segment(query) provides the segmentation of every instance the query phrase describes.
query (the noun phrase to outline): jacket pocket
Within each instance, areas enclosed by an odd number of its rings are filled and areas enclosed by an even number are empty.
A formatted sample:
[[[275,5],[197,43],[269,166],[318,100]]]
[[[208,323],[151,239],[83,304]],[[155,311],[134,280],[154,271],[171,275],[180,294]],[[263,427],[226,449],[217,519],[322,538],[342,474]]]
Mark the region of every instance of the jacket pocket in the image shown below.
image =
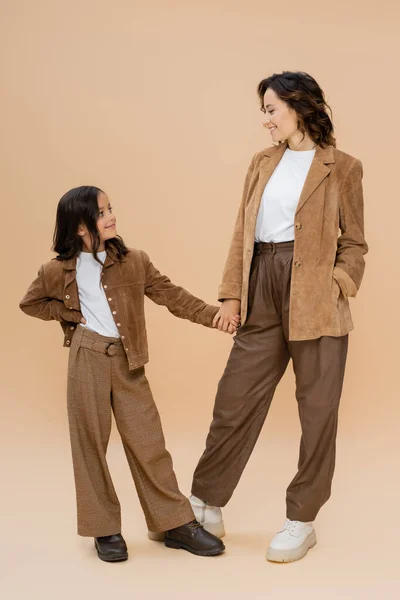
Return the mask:
[[[331,289],[332,300],[335,305],[337,305],[341,293],[341,289],[339,284],[338,283],[335,278],[332,277],[332,291]]]

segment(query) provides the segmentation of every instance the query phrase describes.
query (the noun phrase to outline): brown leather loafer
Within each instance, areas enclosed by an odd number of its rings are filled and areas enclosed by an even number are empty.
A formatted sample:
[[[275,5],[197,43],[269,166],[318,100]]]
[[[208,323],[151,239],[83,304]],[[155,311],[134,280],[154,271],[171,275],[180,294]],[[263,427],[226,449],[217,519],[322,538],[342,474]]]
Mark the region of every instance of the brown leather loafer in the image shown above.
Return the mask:
[[[126,544],[122,534],[116,534],[108,536],[98,537],[94,539],[95,547],[100,559],[106,562],[120,562],[128,559],[128,552]]]
[[[225,546],[219,538],[208,532],[195,520],[166,532],[164,542],[166,547],[178,549],[183,549],[200,556],[214,556],[222,554],[225,550]]]

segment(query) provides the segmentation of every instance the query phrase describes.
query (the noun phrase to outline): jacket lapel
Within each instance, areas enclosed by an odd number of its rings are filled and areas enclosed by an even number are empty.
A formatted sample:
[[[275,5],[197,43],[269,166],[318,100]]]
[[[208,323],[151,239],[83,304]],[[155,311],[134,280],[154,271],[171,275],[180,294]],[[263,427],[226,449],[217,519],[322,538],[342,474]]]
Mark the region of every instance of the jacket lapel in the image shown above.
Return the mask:
[[[269,148],[264,152],[264,156],[261,160],[259,166],[259,177],[254,199],[254,212],[257,218],[258,212],[265,187],[282,157],[287,147],[286,142],[276,147]]]
[[[330,174],[330,169],[328,165],[335,162],[332,146],[324,148],[317,146],[315,154],[300,196],[296,211],[296,215],[320,184]],[[259,178],[257,188],[254,199],[254,210],[257,215],[265,187],[282,157],[288,146],[286,142],[274,147],[264,150],[264,156],[259,165]]]
[[[319,145],[317,148],[303,187],[296,210],[296,214],[298,213],[313,193],[327,176],[330,174],[330,168],[326,165],[334,162],[334,157],[332,147],[322,148]]]

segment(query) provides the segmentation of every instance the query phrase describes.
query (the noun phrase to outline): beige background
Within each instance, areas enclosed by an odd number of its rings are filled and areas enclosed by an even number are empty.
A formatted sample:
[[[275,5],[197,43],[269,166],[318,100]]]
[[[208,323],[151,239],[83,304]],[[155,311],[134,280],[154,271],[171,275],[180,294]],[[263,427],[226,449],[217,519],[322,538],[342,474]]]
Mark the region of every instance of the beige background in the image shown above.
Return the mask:
[[[394,0],[268,3],[257,0],[150,1],[106,0],[1,0],[1,145],[2,345],[1,485],[0,593],[6,600],[132,596],[138,598],[293,598],[398,598],[399,499],[399,353],[398,142],[399,136],[398,9]],[[291,367],[280,386],[260,441],[233,498],[225,510],[227,554],[217,559],[202,559],[147,541],[145,526],[117,435],[112,434],[110,462],[124,512],[124,531],[132,560],[116,566],[98,562],[90,541],[75,537],[74,495],[65,409],[67,350],[63,348],[60,325],[26,318],[17,305],[41,263],[49,258],[57,200],[68,188],[83,184],[100,185],[112,198],[121,234],[129,245],[144,248],[161,271],[207,301],[214,303],[248,163],[254,152],[270,144],[269,135],[262,127],[255,89],[260,79],[283,69],[308,71],[320,82],[333,109],[339,148],[362,159],[365,175],[366,234],[371,248],[363,287],[352,308],[356,328],[352,335],[342,406],[334,495],[317,520],[318,545],[299,563],[282,566],[265,563],[265,547],[285,517],[284,492],[296,469],[299,432]],[[232,343],[229,337],[173,318],[165,309],[147,303],[151,361],[148,372],[182,489],[189,494],[192,471],[202,450],[212,411],[214,394]]]

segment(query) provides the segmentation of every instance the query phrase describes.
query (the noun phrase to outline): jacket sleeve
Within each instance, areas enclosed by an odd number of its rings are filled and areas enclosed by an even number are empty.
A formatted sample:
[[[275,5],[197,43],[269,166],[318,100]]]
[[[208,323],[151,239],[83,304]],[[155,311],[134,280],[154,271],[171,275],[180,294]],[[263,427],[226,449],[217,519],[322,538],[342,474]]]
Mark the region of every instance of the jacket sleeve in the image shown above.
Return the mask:
[[[246,201],[248,196],[248,191],[254,170],[257,153],[255,154],[248,169],[243,188],[242,199],[237,216],[232,238],[228,254],[223,273],[222,282],[219,288],[218,295],[219,302],[228,299],[236,299],[241,300],[243,265],[244,226]]]
[[[39,270],[37,278],[32,283],[19,305],[22,311],[28,315],[47,321],[51,320],[73,322],[79,323],[82,317],[81,313],[78,311],[67,309],[62,301],[48,296],[45,279],[44,266],[42,265]]]
[[[204,302],[191,294],[183,288],[172,283],[169,278],[158,271],[151,262],[149,257],[146,253],[142,252],[143,261],[145,269],[145,295],[157,304],[166,306],[169,311],[175,316],[183,319],[187,319],[195,323],[205,325],[203,326],[212,327],[212,322],[219,309]]]
[[[344,180],[340,196],[340,220],[339,224],[341,232],[338,242],[336,260],[333,272],[333,276],[339,285],[344,297],[355,297],[360,286],[365,268],[364,256],[368,251],[368,246],[364,237],[364,214],[362,181],[363,171],[362,164],[359,160],[355,159]]]

